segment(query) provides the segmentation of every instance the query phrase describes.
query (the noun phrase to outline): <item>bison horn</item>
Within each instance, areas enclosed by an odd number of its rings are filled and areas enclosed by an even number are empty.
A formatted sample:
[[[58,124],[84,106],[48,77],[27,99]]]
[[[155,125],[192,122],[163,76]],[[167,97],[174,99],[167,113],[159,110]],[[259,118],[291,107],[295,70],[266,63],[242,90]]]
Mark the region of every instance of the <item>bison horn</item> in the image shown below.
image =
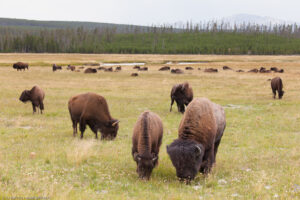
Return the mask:
[[[198,155],[202,154],[201,153],[201,149],[198,145],[194,145],[196,146],[196,149],[195,150]]]
[[[153,162],[157,160],[159,158],[156,156],[152,158],[152,160]]]
[[[119,123],[121,121],[118,120],[113,123],[112,124],[113,127]]]

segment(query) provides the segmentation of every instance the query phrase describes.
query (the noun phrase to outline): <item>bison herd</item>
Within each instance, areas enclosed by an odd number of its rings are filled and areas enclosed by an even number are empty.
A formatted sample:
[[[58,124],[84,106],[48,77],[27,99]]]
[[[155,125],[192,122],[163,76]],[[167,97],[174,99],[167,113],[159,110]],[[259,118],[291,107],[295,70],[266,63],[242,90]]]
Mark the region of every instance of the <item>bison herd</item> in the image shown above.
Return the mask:
[[[226,126],[225,113],[223,107],[210,101],[208,98],[194,98],[193,90],[188,82],[173,85],[171,92],[171,100],[170,113],[172,110],[172,106],[175,100],[179,112],[183,114],[178,130],[178,138],[174,140],[171,144],[167,145],[166,149],[172,163],[176,170],[176,174],[179,179],[188,183],[195,178],[198,173],[209,174],[216,161],[216,155]],[[94,93],[89,92],[71,97],[68,103],[68,107],[73,129],[73,136],[77,137],[77,127],[79,123],[80,139],[82,139],[87,125],[94,133],[97,140],[99,131],[101,135],[101,139],[112,140],[116,138],[119,128],[119,120],[111,116],[106,99],[102,96]],[[138,118],[133,128],[132,143],[132,156],[137,165],[137,172],[139,177],[143,179],[149,179],[153,170],[158,164],[159,152],[163,137],[163,123],[160,117],[156,114],[149,111],[144,111]],[[37,107],[41,114],[44,109],[44,105],[43,101],[45,96],[43,89],[38,86],[34,86],[31,90],[24,90],[18,100],[25,102],[30,101],[32,104],[34,114]],[[271,80],[271,87],[275,98],[277,92],[280,100],[284,94],[282,81],[280,77],[276,77]],[[28,64],[20,63],[14,63],[13,68],[22,69],[28,69]],[[92,68],[87,68],[83,73],[95,73],[98,71]],[[63,68],[54,64],[53,71],[60,70]],[[149,69],[136,66],[133,68],[144,71]],[[166,71],[171,68],[166,66],[159,69],[161,71]],[[69,65],[68,69],[74,72],[75,66]],[[224,65],[223,70],[233,70]],[[217,72],[212,68],[205,70],[211,72]],[[106,68],[103,70],[112,70],[112,68]],[[176,71],[180,73],[179,69],[172,69]],[[121,70],[120,66],[115,70]],[[136,72],[133,76],[138,76]]]

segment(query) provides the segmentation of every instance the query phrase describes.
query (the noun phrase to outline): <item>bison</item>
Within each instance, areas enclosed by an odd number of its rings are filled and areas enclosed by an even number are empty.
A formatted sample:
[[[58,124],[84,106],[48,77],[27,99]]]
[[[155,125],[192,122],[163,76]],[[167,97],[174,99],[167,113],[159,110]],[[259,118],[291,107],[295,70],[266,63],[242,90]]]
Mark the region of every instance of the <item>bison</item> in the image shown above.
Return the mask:
[[[279,71],[277,67],[271,67],[270,70],[275,72]]]
[[[24,70],[24,72],[26,68],[28,70],[29,69],[28,64],[29,63],[18,62],[16,63],[14,63],[13,66],[14,69],[17,69],[17,71],[21,70],[19,71]]]
[[[214,164],[217,151],[226,126],[225,115],[224,109],[220,106],[211,102],[211,101],[206,98],[195,98],[189,105],[180,123],[178,133],[178,139],[174,140],[171,144],[167,146],[167,151],[176,170],[176,175],[180,180],[189,182],[194,179],[198,172],[206,174],[210,172],[213,165]]]
[[[152,172],[153,168],[157,166],[158,162],[158,156],[160,147],[162,142],[163,132],[163,127],[162,122],[159,116],[155,113],[148,111],[144,111],[139,117],[134,127],[132,139],[132,155],[134,160],[137,164],[137,172],[140,178],[145,179],[149,179]]]
[[[138,76],[138,73],[132,73],[131,76],[136,77]]]
[[[255,68],[250,70],[247,72],[254,73],[258,73],[259,70]]]
[[[218,69],[212,68],[208,68],[203,71],[205,72],[211,72],[209,73],[214,72],[218,72]]]
[[[94,93],[84,93],[71,97],[68,103],[68,107],[70,115],[73,125],[73,136],[75,137],[77,134],[77,126],[78,122],[81,133],[80,137],[82,140],[85,129],[87,124],[91,129],[95,134],[95,138],[98,139],[98,131],[102,132],[101,133],[101,139],[114,139],[117,135],[118,130],[119,126],[119,120],[112,118],[109,111],[107,103],[104,97]]]
[[[75,66],[68,65],[67,70],[75,71],[73,70],[75,70]]]
[[[242,69],[235,71],[237,72],[244,72],[244,70],[240,70]]]
[[[62,66],[58,66],[55,64],[53,64],[52,69],[54,73],[56,70],[62,70]]]
[[[107,68],[105,68],[104,71],[107,72],[113,72],[113,68],[111,67]]]
[[[169,66],[166,66],[162,67],[158,70],[161,71],[169,71],[170,69],[170,67]]]
[[[138,71],[141,67],[137,65],[136,65],[132,68],[134,69],[138,69]]]
[[[283,89],[282,91],[283,86],[282,81],[280,77],[276,77],[272,79],[271,82],[271,86],[273,94],[273,97],[275,100],[276,96],[276,91],[278,92],[278,96],[280,100],[281,99],[284,93]]]
[[[32,103],[33,111],[33,115],[36,111],[36,107],[40,109],[40,113],[42,114],[44,109],[44,104],[43,102],[45,95],[44,91],[38,86],[34,86],[31,90],[24,90],[21,95],[19,99],[21,101],[24,103],[28,102],[26,101],[31,101]]]
[[[231,68],[227,66],[223,66],[223,70],[233,70]]]
[[[121,71],[123,69],[121,68],[123,67],[119,66],[117,67],[116,67],[115,71]]]
[[[137,70],[141,71],[148,71],[148,67],[142,67]]]
[[[194,70],[194,68],[192,67],[187,66],[189,67],[185,67],[185,70]]]
[[[176,101],[178,112],[184,113],[185,109],[185,104],[186,106],[192,101],[193,97],[193,91],[188,82],[185,82],[181,84],[177,84],[172,87],[171,94],[171,100],[170,113],[172,110],[172,106],[174,102],[175,101]]]
[[[171,73],[178,74],[183,74],[184,73],[183,70],[179,69],[173,69],[172,68]]]
[[[88,68],[84,70],[84,73],[97,73],[97,70],[92,68]]]

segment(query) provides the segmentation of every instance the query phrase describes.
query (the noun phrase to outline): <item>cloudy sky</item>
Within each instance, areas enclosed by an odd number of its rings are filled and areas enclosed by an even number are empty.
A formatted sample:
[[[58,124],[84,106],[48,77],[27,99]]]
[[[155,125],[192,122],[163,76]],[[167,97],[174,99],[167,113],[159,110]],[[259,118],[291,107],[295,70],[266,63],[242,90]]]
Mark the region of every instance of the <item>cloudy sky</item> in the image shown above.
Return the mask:
[[[222,18],[241,13],[244,13],[270,17],[280,19],[300,22],[300,0],[79,0],[0,0],[0,17],[33,19],[40,20],[56,20],[79,21],[86,21],[116,23],[129,24],[147,25],[190,21],[197,22],[205,20]]]

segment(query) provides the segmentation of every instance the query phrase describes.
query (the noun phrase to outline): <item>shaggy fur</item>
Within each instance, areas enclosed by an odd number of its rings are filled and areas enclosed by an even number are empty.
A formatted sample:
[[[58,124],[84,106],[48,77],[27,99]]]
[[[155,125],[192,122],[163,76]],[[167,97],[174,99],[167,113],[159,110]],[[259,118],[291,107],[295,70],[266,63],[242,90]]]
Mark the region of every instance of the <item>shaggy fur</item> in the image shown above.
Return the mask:
[[[26,63],[20,62],[16,62],[18,63],[14,63],[13,66],[14,69],[17,69],[17,71],[21,70],[19,71],[24,70],[24,72],[26,68],[28,71],[29,67],[28,69],[28,64]]]
[[[193,91],[188,82],[184,82],[186,83],[178,84],[177,84],[172,87],[171,94],[171,98],[170,113],[172,110],[172,106],[174,102],[175,101],[176,101],[178,112],[184,113],[185,109],[185,105],[187,106],[193,99]]]
[[[92,68],[88,68],[84,70],[84,73],[97,73],[97,70]]]
[[[158,70],[161,71],[169,71],[170,69],[170,67],[169,66],[166,66],[162,67]]]
[[[45,95],[44,91],[38,86],[34,86],[31,90],[24,90],[21,95],[19,99],[21,101],[24,103],[28,102],[26,101],[31,101],[33,109],[33,115],[36,111],[36,107],[40,109],[40,111],[41,115],[44,109],[44,104],[43,102]]]
[[[220,106],[211,102],[205,98],[195,98],[189,105],[180,123],[178,133],[178,138],[171,145],[167,146],[167,150],[172,162],[176,169],[176,173],[179,178],[190,181],[196,176],[199,171],[206,174],[209,173],[215,161],[215,157],[226,125],[224,109]]]
[[[80,123],[81,138],[82,140],[83,136],[87,124],[95,134],[96,140],[98,137],[97,132],[100,131],[101,133],[101,139],[114,139],[117,135],[119,124],[118,126],[119,121],[117,119],[113,119],[110,114],[107,103],[104,97],[101,96],[94,93],[86,93],[80,94],[75,96],[70,99],[68,103],[68,107],[73,125],[73,136],[75,137],[77,134],[77,124]]]
[[[271,82],[271,86],[273,94],[273,97],[275,100],[276,96],[276,91],[278,92],[278,96],[280,100],[281,99],[284,93],[283,89],[282,91],[283,86],[282,81],[280,77],[276,77],[272,79]]]
[[[137,172],[140,178],[144,178],[149,179],[151,175],[153,168],[158,164],[158,159],[159,149],[161,145],[163,134],[163,126],[160,117],[156,114],[149,111],[144,111],[139,117],[134,127],[132,139],[132,155],[137,164]]]

